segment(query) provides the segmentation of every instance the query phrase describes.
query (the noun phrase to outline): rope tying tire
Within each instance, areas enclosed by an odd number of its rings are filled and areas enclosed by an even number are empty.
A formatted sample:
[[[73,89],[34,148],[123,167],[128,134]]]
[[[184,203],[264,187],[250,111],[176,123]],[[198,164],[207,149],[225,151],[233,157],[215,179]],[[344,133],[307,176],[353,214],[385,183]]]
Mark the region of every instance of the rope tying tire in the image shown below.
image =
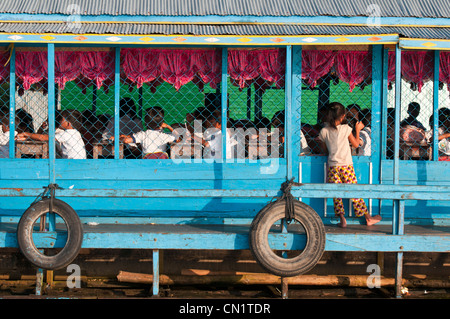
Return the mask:
[[[78,216],[71,206],[64,202],[55,198],[55,190],[60,187],[55,184],[50,184],[36,199],[23,214],[18,224],[17,231],[17,238],[19,249],[26,259],[36,267],[51,270],[60,269],[70,264],[77,256],[81,247],[83,235],[82,225]],[[40,231],[45,231],[45,217],[47,213],[54,213],[61,217],[65,224],[67,229],[67,239],[65,245],[56,255],[48,256],[42,253],[35,245],[33,238],[33,230],[36,221],[40,218]]]
[[[263,208],[255,217],[252,223],[249,236],[251,252],[260,265],[270,273],[283,277],[287,277],[299,275],[307,272],[315,266],[322,256],[324,251],[326,236],[324,225],[319,215],[309,206],[295,199],[290,192],[293,185],[301,185],[291,179],[282,184],[281,189],[283,194]],[[285,220],[288,225],[294,220],[302,226],[307,239],[306,244],[302,251],[296,256],[287,258],[277,255],[275,251],[270,247],[268,237],[273,225],[280,220]]]

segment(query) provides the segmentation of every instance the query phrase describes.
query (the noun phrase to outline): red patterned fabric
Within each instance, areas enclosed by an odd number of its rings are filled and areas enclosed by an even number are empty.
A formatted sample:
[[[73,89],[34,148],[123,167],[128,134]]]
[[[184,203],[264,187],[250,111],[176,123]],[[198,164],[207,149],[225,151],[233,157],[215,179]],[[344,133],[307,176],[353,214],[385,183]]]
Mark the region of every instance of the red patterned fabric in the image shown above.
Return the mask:
[[[447,84],[447,87],[450,92],[450,52],[440,52],[440,68],[439,81]]]
[[[432,80],[433,76],[433,52],[421,51],[403,51],[402,54],[402,78],[408,82],[416,84],[419,92],[421,92],[424,82]]]
[[[286,55],[284,49],[269,49],[267,50],[230,50],[228,53],[228,74],[229,74],[233,84],[237,86],[241,89],[250,85],[255,82],[263,87],[269,85],[275,84],[279,88],[284,87],[284,79],[286,64]]]
[[[336,56],[335,69],[339,79],[349,84],[351,93],[355,87],[360,84],[366,79],[371,78],[372,68],[372,56],[370,52],[358,51],[339,51]]]
[[[16,76],[18,81],[22,83],[25,90],[27,90],[34,84],[42,80],[47,77],[47,52],[30,52],[20,51],[16,53]]]
[[[336,54],[332,51],[316,50],[303,50],[302,55],[302,77],[311,88],[313,88],[318,84],[318,80],[329,72],[335,62],[335,58]]]

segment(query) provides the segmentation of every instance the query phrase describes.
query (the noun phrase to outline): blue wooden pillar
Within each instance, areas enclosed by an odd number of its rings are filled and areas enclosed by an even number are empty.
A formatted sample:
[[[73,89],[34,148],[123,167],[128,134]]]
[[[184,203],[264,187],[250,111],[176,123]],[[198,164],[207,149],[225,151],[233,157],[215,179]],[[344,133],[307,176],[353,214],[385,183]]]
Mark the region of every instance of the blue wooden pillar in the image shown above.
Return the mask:
[[[153,296],[159,296],[159,262],[160,264],[159,257],[159,251],[158,249],[154,249],[153,252],[153,256],[152,260],[153,264],[153,283],[152,287],[153,291]]]
[[[396,131],[394,142],[394,165],[393,184],[395,185],[399,184],[399,141],[401,105],[401,50],[397,44],[395,54],[396,71],[395,74],[395,133]],[[404,213],[405,205],[403,200],[395,200],[393,207],[393,235],[403,235],[404,229]],[[396,297],[401,297],[401,288],[403,273],[402,271],[403,267],[403,251],[398,251],[396,257],[396,275],[395,277]]]
[[[300,133],[302,128],[301,123],[302,116],[301,112],[302,78],[301,80],[302,70],[302,46],[292,46],[292,58],[289,60],[292,61],[290,80],[289,79],[291,95],[290,101],[291,105],[291,118],[287,120],[290,121],[292,135],[291,137],[292,161],[291,159],[292,167],[292,177],[298,182],[302,181],[300,166],[301,140],[301,135]]]
[[[433,161],[438,161],[439,154],[438,149],[438,144],[439,122],[439,110],[438,112],[439,106],[439,61],[440,51],[436,50],[434,53],[434,65],[433,88],[433,128],[432,126],[433,132],[433,143],[432,148],[433,152],[432,155]]]
[[[286,59],[285,82],[285,120],[284,137],[285,153],[284,155],[286,159],[286,179],[292,179],[293,163],[293,156],[298,155],[298,153],[294,152],[293,135],[292,96],[292,46],[286,46]]]
[[[114,92],[114,159],[119,159],[120,155],[119,149],[120,121],[120,47],[115,47],[115,69]]]
[[[9,134],[10,132],[9,147],[9,155],[10,159],[15,158],[15,137],[14,133],[16,129],[15,126],[16,125],[15,120],[15,86],[16,82],[15,69],[15,47],[12,45],[10,53],[10,62],[9,60],[10,68],[10,86],[9,90],[10,98],[9,105],[10,103],[9,113],[10,119],[9,123],[10,129]]]
[[[222,159],[225,160],[226,158],[226,151],[227,147],[226,146],[227,127],[228,95],[228,52],[227,48],[222,48],[222,67],[221,90],[221,120],[222,142]]]
[[[55,142],[55,77],[55,46],[52,42],[47,45],[48,63],[48,116],[49,138],[49,170],[50,184],[56,183],[55,166],[56,151]]]
[[[371,172],[372,176],[371,180],[373,184],[379,184],[381,179],[382,142],[381,141],[382,137],[381,130],[383,97],[384,93],[383,78],[383,45],[374,45],[372,52],[372,107],[371,114],[372,112],[371,146]],[[373,207],[378,207],[378,200],[373,199]]]

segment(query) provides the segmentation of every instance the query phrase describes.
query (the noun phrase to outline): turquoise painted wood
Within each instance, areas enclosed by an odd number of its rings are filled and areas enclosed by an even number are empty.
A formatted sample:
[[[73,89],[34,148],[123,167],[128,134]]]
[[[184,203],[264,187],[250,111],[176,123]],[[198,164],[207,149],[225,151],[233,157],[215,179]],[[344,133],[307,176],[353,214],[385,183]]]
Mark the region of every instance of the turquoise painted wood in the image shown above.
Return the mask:
[[[359,184],[339,186],[324,184],[326,158],[322,156],[299,156],[300,142],[296,127],[301,123],[301,46],[287,46],[286,100],[287,126],[286,139],[288,147],[285,158],[242,163],[232,160],[221,163],[204,161],[189,163],[178,161],[121,160],[115,153],[115,160],[69,160],[55,159],[52,148],[50,159],[0,159],[0,221],[10,228],[1,230],[0,247],[15,247],[14,227],[23,212],[50,182],[56,183],[62,188],[56,191],[57,197],[66,201],[77,211],[86,227],[84,247],[111,248],[184,249],[248,249],[248,226],[259,210],[280,193],[280,184],[292,176],[303,185],[293,188],[293,194],[314,208],[328,226],[334,223],[332,198],[338,196],[345,198],[360,197],[373,200],[371,208],[373,214],[382,213],[384,226],[393,224],[397,226],[418,224],[448,227],[450,215],[449,195],[450,176],[442,173],[450,168],[448,163],[435,161],[395,161],[383,160],[382,130],[385,119],[382,111],[385,103],[386,55],[382,45],[374,45],[373,50],[372,118],[374,133],[372,157],[353,158]],[[399,251],[400,247],[409,251],[450,251],[445,231],[428,237],[425,228],[422,234],[409,234],[407,229],[403,232],[379,235],[375,233],[327,234],[327,250],[358,250]],[[161,225],[167,227],[174,225],[200,225],[197,233],[161,233],[132,229],[109,228],[99,233],[89,227],[90,223],[136,226]],[[238,232],[225,229],[213,231],[206,226],[247,225]],[[49,46],[49,79],[54,78],[53,62],[55,46],[52,42]],[[404,217],[392,212],[393,203],[400,201],[404,210]],[[116,85],[114,101],[117,115],[120,97]],[[295,247],[282,239],[274,238],[281,247]],[[48,115],[53,119],[55,105],[51,101]],[[54,99],[54,84],[50,86],[50,101]],[[221,78],[224,83],[227,79],[225,67]],[[116,63],[115,77],[119,76],[119,63]],[[50,125],[50,136],[54,135],[55,127]],[[357,225],[359,221],[350,219],[348,223]],[[419,245],[424,239],[431,244]],[[121,45],[116,45],[117,56]],[[227,104],[223,95],[222,104]],[[355,240],[362,245],[355,246]]]

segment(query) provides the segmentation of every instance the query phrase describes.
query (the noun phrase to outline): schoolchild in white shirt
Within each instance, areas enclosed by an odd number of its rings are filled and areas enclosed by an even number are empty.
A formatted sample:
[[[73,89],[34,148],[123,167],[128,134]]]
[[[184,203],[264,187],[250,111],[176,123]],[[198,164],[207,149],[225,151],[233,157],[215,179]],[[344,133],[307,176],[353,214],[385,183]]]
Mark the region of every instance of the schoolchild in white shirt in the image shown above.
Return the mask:
[[[63,110],[59,115],[57,120],[58,126],[55,132],[55,139],[59,147],[61,157],[65,159],[86,159],[86,151],[84,142],[80,132],[74,128],[78,122],[77,115],[76,117],[77,111],[71,110]],[[29,139],[43,141],[48,141],[50,137],[46,134],[40,134],[25,132],[17,135],[18,140],[24,140]]]
[[[9,149],[10,133],[9,120],[9,116],[5,116],[5,117],[1,119],[1,125],[2,129],[0,133],[0,158],[9,158]],[[13,136],[17,136],[17,131],[15,131]],[[16,118],[16,123],[18,123],[18,121]]]
[[[145,121],[148,129],[144,131],[140,131],[130,135],[120,135],[120,140],[124,143],[132,143],[141,144],[144,159],[168,159],[169,157],[167,152],[170,144],[176,141],[176,137],[172,134],[165,133],[161,130],[168,129],[171,133],[174,131],[172,127],[164,122],[164,112],[162,108],[158,107],[153,107],[148,109]]]

